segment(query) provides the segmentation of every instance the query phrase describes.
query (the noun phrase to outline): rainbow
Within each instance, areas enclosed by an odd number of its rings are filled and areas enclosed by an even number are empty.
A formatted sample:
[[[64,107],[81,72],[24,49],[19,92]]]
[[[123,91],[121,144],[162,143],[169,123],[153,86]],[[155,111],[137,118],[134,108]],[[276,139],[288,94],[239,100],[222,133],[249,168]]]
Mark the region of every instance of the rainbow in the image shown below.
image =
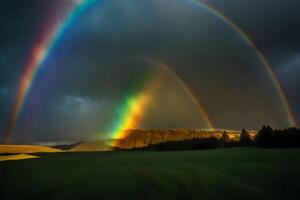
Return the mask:
[[[198,0],[186,0],[188,1],[193,5],[199,7],[200,7],[206,10],[210,13],[214,15],[219,19],[226,24],[236,32],[250,47],[254,49],[258,57],[264,65],[272,81],[278,92],[278,95],[281,100],[282,103],[288,118],[290,125],[297,128],[297,124],[295,116],[290,105],[289,104],[288,99],[271,65],[260,50],[258,49],[254,43],[246,33],[234,22],[222,13],[210,6],[206,3],[204,3]]]
[[[126,136],[126,130],[133,129],[137,127],[143,118],[145,113],[151,104],[153,92],[158,81],[156,78],[153,78],[147,82],[140,91],[126,97],[124,101],[117,107],[117,111],[115,115],[115,121],[114,119],[111,128],[110,126],[109,132],[110,138],[116,139],[120,139]]]
[[[126,130],[134,129],[134,128],[138,127],[139,122],[141,121],[146,111],[146,109],[149,105],[151,98],[150,94],[149,94],[144,91],[134,96],[130,96],[126,98],[124,102],[122,102],[121,106],[118,108],[119,118],[115,123],[113,123],[114,128],[112,132],[111,133],[110,138],[116,139],[120,139],[126,136],[125,133]]]
[[[81,15],[89,10],[96,2],[100,2],[100,0],[74,0],[74,5],[70,8],[62,21],[54,24],[34,46],[26,66],[19,82],[19,86],[14,100],[13,107],[7,126],[4,137],[4,142],[7,143],[9,142],[16,125],[25,101],[37,75],[43,64],[51,52],[55,47],[66,31]],[[271,66],[261,52],[256,47],[247,35],[233,22],[217,10],[198,0],[182,0],[184,1],[192,3],[192,5],[203,8],[218,18],[230,27],[241,37],[242,37],[247,44],[256,51],[258,56],[264,64],[274,84],[278,91],[278,94],[282,102],[288,117],[289,121],[292,126],[297,126],[296,121],[286,96]],[[128,103],[129,107],[132,107],[136,103]],[[137,99],[132,102],[139,102]]]
[[[154,65],[159,67],[165,70],[166,71],[175,78],[175,79],[181,87],[188,95],[191,100],[192,100],[198,111],[202,116],[203,117],[208,129],[213,129],[214,127],[213,123],[209,116],[207,111],[204,108],[204,107],[199,99],[199,96],[198,99],[192,90],[189,86],[176,72],[172,67],[166,64],[159,60],[152,58],[142,58],[149,62],[154,64]]]
[[[117,108],[116,118],[112,124],[108,132],[110,132],[110,138],[117,139],[121,139],[127,136],[128,130],[137,128],[139,125],[152,102],[155,100],[154,97],[158,86],[160,85],[162,77],[157,73],[153,75],[151,79],[146,81],[143,87],[138,92],[128,96],[125,99]],[[204,108],[192,91],[188,86],[182,79],[173,69],[173,68],[165,64],[161,61],[153,58],[144,57],[140,57],[140,59],[153,64],[153,66],[164,70],[173,77],[187,95],[192,101],[206,124],[206,128],[212,129],[214,128],[213,124]]]
[[[55,47],[59,41],[66,31],[72,24],[77,19],[93,5],[95,4],[96,0],[83,0],[79,1],[74,1],[73,7],[69,8],[64,20],[53,25],[39,41],[34,45],[33,49],[23,73],[19,82],[18,90],[14,100],[13,108],[7,125],[4,137],[4,142],[7,143],[10,141],[12,133],[14,130],[23,107],[26,99],[33,84],[34,80],[43,64],[47,58],[49,54]]]

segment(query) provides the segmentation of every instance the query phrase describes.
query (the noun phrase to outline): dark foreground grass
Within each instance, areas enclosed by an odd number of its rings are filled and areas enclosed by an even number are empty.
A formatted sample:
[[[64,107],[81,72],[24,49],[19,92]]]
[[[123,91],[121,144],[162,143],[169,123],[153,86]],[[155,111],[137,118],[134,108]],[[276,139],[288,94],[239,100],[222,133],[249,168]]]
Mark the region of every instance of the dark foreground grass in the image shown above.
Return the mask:
[[[0,199],[124,199],[300,199],[300,149],[278,150],[272,150],[249,148],[232,148],[211,150],[172,152],[117,152],[95,153],[63,153],[37,154],[43,158],[38,159],[0,162]]]

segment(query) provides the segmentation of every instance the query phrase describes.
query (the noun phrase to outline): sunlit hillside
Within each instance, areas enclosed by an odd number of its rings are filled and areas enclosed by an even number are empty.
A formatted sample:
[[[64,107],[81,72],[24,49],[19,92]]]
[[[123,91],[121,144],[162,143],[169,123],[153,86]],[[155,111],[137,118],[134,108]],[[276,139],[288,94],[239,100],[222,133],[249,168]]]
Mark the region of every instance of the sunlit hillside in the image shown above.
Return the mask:
[[[213,137],[217,138],[221,138],[223,133],[226,132],[232,141],[238,141],[240,137],[241,131],[229,130],[208,130],[186,129],[161,129],[143,130],[127,130],[124,138],[117,141],[113,146],[117,148],[126,149],[139,148],[148,146],[152,144],[156,144],[173,141],[179,141],[195,139],[200,139]],[[256,131],[247,131],[252,138],[256,135]]]

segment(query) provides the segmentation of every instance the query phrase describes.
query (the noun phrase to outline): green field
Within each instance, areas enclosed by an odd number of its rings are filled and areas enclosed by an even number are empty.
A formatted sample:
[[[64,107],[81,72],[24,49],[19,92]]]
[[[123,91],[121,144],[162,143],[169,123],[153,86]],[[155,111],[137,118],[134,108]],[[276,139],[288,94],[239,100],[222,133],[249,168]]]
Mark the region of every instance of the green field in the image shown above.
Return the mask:
[[[92,153],[61,153],[35,154],[43,158],[25,160],[0,162],[0,199],[102,199],[300,199],[300,149],[278,150],[273,150],[249,148],[232,148],[211,150],[172,152],[114,152]]]

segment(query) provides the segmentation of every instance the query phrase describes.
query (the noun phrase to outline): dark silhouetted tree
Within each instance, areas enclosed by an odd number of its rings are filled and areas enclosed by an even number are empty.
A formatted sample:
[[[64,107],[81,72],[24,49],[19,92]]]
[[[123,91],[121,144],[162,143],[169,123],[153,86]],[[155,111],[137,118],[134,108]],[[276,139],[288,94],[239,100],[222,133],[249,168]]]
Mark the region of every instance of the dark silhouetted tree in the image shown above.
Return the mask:
[[[252,141],[250,136],[248,132],[244,129],[243,129],[240,136],[240,144],[243,146],[248,146],[252,145]]]
[[[262,128],[257,134],[255,138],[256,145],[264,147],[272,146],[270,145],[274,142],[270,141],[272,140],[273,130],[270,126],[263,126]]]
[[[164,151],[183,150],[192,150],[207,149],[216,148],[220,147],[220,142],[218,138],[212,137],[211,138],[207,138],[195,139],[179,141],[173,141],[156,144],[150,144],[149,146],[140,148],[132,149],[135,150],[143,150],[160,151]]]
[[[230,139],[228,133],[225,131],[224,131],[221,138],[220,137],[220,142],[221,146],[224,146],[222,147],[227,146],[230,144]]]
[[[257,145],[261,147],[270,148],[291,148],[300,147],[300,129],[295,128],[295,127],[287,129],[281,130],[274,130],[269,126],[263,126],[261,130],[258,133],[255,139]]]

